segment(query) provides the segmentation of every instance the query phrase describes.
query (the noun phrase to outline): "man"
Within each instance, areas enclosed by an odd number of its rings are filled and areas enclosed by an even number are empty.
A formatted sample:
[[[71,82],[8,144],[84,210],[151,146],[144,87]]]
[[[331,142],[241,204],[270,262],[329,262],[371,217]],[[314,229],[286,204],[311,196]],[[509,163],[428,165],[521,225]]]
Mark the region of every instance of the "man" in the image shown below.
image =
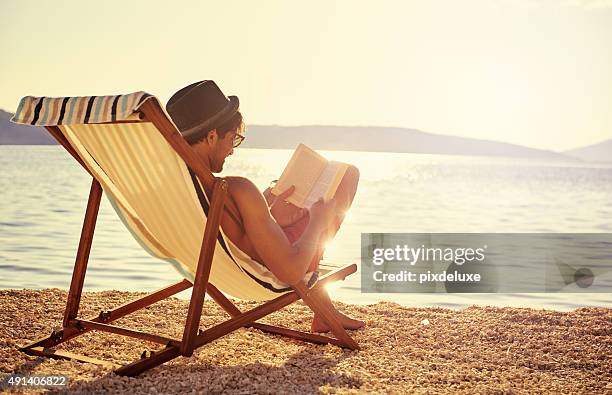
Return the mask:
[[[347,171],[333,199],[327,202],[320,201],[314,204],[309,211],[300,209],[284,200],[294,191],[293,186],[276,197],[268,190],[264,191],[266,198],[249,179],[238,177],[226,177],[229,195],[238,208],[243,224],[238,224],[226,215],[222,216],[221,225],[225,234],[243,251],[252,258],[266,266],[280,281],[293,285],[302,280],[306,272],[316,270],[328,235],[333,236],[352,202],[358,184],[359,174],[358,169],[351,165]],[[170,98],[166,108],[182,135],[193,148],[208,169],[214,173],[222,171],[225,160],[244,139],[244,122],[238,109],[240,100],[235,96],[226,97],[212,80],[192,84],[178,91]],[[326,293],[323,298],[336,314],[340,323],[347,329],[356,329],[363,326],[364,322],[352,319],[336,311]],[[329,326],[316,314],[310,327],[313,332],[329,332]]]

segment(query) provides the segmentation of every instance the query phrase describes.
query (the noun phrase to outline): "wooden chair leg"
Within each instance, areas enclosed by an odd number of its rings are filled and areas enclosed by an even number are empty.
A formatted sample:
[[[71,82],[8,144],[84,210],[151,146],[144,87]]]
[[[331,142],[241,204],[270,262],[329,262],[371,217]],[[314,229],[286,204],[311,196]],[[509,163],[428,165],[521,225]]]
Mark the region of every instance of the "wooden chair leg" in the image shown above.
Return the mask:
[[[206,292],[215,302],[231,316],[234,317],[243,313],[220,291],[212,284],[209,283],[207,287]]]
[[[63,320],[63,327],[68,327],[72,319],[77,317],[87,265],[90,252],[98,213],[102,192],[102,188],[99,182],[93,177],[80,240],[77,255],[71,281],[66,308]]]
[[[120,368],[115,370],[114,373],[123,376],[134,377],[145,371],[160,365],[182,355],[181,354],[179,347],[166,347],[166,348],[147,357],[142,358],[129,364],[125,365]]]
[[[212,263],[213,256],[217,240],[227,189],[227,181],[218,179],[215,183],[211,200],[211,204],[206,223],[197,269],[185,326],[180,349],[182,355],[190,357],[193,353],[195,341],[198,332],[205,294]]]

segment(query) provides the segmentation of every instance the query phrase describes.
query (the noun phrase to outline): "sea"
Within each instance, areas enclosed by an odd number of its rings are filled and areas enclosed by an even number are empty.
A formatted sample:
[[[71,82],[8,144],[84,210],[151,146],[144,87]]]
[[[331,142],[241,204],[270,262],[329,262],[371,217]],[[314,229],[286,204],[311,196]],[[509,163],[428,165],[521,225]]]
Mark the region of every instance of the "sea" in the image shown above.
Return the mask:
[[[370,152],[320,151],[326,158],[354,164],[360,169],[360,182],[354,202],[338,234],[325,250],[325,261],[335,264],[361,263],[361,233],[612,233],[612,164],[601,164],[498,157],[481,157]],[[0,146],[0,289],[69,288],[78,242],[91,181],[90,177],[64,149],[58,146]],[[109,290],[152,291],[182,279],[169,264],[148,255],[132,237],[104,196],[100,209],[84,286],[85,291]],[[348,303],[367,304],[389,301],[410,307],[438,307],[459,309],[474,305],[525,307],[566,311],[585,306],[612,307],[612,292],[578,293],[363,293],[359,272],[329,290],[333,299]],[[249,178],[263,191],[273,179],[277,180],[293,151],[239,148],[226,161],[222,175],[237,175]],[[177,296],[186,299],[191,295],[188,289]]]

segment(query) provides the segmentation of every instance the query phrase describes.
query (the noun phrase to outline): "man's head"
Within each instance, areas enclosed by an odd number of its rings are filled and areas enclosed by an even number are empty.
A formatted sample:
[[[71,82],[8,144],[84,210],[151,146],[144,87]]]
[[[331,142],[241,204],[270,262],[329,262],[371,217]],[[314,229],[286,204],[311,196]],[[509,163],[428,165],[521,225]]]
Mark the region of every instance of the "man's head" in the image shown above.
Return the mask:
[[[203,137],[191,145],[199,156],[208,162],[210,170],[216,173],[221,172],[226,158],[233,154],[234,148],[241,144],[244,139],[245,127],[242,116],[240,112],[236,112],[236,114],[226,122],[213,130],[209,130]]]
[[[225,158],[233,153],[233,148],[237,147],[244,138],[244,124],[241,113],[238,111],[239,105],[238,97],[234,96],[226,97],[219,88],[214,81],[208,80],[194,83],[178,91],[171,97],[166,106],[167,111],[185,139],[207,163],[213,172],[218,172],[222,170]]]

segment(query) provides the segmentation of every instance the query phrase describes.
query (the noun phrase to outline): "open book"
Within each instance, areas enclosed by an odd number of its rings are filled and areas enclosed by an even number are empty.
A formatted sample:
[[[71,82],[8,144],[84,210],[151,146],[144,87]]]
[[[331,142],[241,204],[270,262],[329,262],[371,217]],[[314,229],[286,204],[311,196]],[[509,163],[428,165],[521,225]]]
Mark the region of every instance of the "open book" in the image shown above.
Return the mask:
[[[299,144],[283,172],[279,180],[272,190],[272,193],[277,196],[293,185],[295,186],[295,192],[285,200],[301,208],[308,208],[322,197],[326,201],[331,199],[334,195],[349,165],[345,163],[333,161],[329,161],[313,150],[303,144]]]

